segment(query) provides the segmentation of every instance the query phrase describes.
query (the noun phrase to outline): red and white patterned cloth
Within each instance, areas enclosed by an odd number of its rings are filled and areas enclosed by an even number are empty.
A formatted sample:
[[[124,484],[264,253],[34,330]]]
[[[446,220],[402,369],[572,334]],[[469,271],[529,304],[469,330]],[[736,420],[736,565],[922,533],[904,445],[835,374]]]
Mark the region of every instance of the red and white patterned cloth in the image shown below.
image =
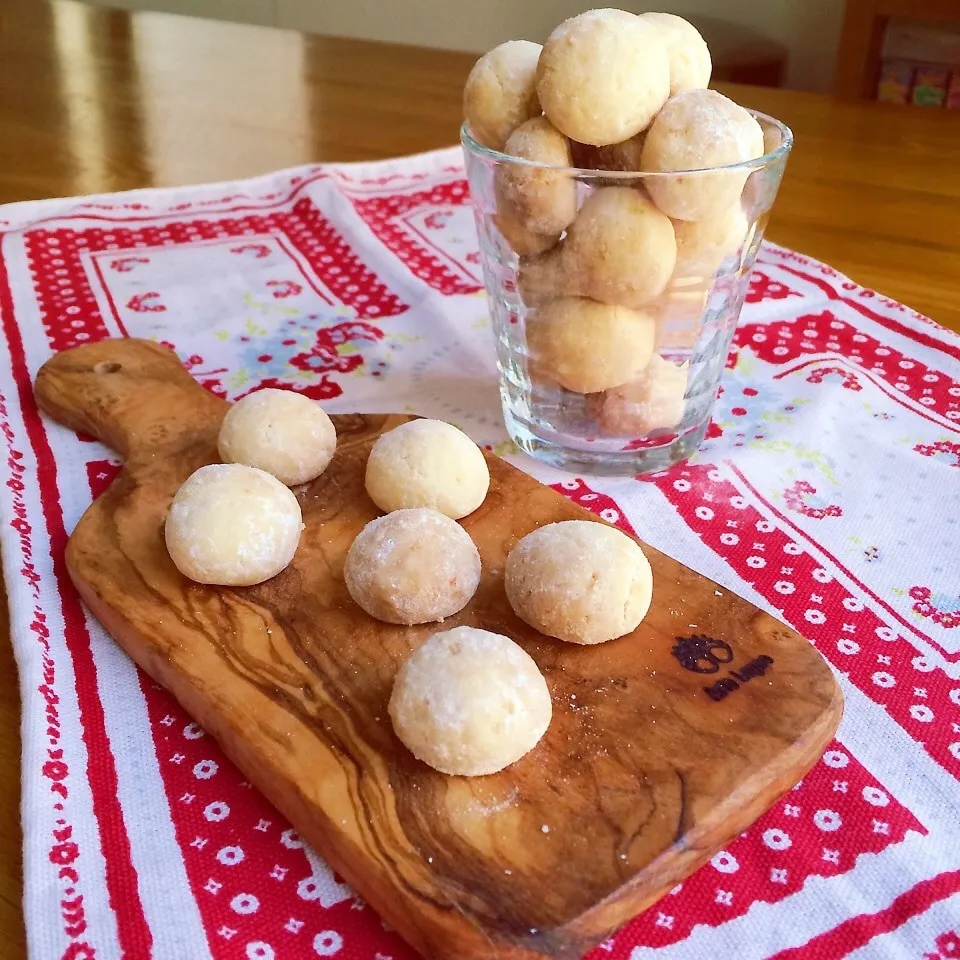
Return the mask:
[[[112,335],[151,337],[172,345],[206,387],[233,399],[260,385],[282,383],[324,401],[328,411],[413,411],[446,419],[573,498],[788,622],[814,643],[840,676],[848,708],[837,739],[804,781],[725,851],[594,953],[592,960],[725,957],[959,958],[960,943],[960,338],[797,253],[767,245],[760,254],[708,440],[694,462],[647,481],[572,479],[527,461],[506,441],[499,411],[493,348],[460,155],[454,150],[375,165],[313,167],[226,185],[0,207],[0,320],[6,358],[0,373],[0,425],[7,478],[0,493],[0,538],[23,701],[23,806],[26,925],[36,960],[340,958],[344,960],[409,960],[414,954],[309,850],[163,689],[141,674],[82,607],[66,576],[63,554],[67,533],[119,469],[114,453],[41,418],[30,394],[36,369],[55,351]]]

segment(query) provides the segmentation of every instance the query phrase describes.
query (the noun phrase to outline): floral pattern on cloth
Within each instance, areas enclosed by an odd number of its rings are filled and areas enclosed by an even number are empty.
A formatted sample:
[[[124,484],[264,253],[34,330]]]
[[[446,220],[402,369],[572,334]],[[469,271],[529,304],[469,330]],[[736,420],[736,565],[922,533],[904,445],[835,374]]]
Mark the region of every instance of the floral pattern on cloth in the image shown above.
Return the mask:
[[[234,184],[12,205],[0,212],[0,326],[10,363],[0,374],[0,420],[8,478],[0,495],[4,571],[24,700],[23,787],[26,925],[32,955],[40,959],[149,958],[412,960],[414,954],[292,830],[170,696],[135,667],[81,606],[62,561],[67,533],[120,469],[112,452],[39,416],[30,389],[37,368],[57,350],[109,336],[141,336],[171,345],[205,388],[233,400],[265,385],[294,389],[323,402],[329,412],[411,412],[441,417],[577,502],[769,611],[814,643],[839,676],[848,707],[836,740],[806,777],[726,849],[592,953],[590,958],[959,957],[960,845],[955,824],[960,794],[960,340],[930,321],[801,255],[767,244],[759,256],[707,439],[691,462],[653,477],[612,480],[564,475],[526,459],[504,435],[477,242],[458,151],[374,164],[310,167]]]
[[[924,954],[924,960],[955,960],[960,957],[960,934],[952,930],[942,934],[936,938],[936,952],[929,952]]]

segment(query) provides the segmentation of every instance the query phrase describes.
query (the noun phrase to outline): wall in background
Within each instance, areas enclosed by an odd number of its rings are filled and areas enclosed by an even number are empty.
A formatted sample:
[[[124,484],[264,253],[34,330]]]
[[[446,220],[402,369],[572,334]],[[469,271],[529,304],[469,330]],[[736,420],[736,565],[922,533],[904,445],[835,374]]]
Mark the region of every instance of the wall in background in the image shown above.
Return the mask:
[[[450,49],[482,52],[506,39],[523,38],[541,41],[560,20],[602,3],[577,0],[486,0],[483,4],[438,0],[99,0],[125,9],[150,9],[266,24],[313,32]],[[656,0],[652,3],[620,0],[622,7],[639,12],[650,8],[679,13],[704,14],[746,25],[785,44],[790,51],[787,85],[798,89],[830,90],[845,4],[836,0]]]

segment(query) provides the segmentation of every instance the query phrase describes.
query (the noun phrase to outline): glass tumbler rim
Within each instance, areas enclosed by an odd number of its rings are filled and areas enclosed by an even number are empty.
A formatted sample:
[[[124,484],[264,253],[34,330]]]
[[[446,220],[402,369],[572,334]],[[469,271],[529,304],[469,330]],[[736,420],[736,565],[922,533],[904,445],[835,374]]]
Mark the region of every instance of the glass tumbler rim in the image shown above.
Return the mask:
[[[761,125],[765,123],[779,130],[781,136],[780,143],[772,150],[755,159],[731,164],[687,170],[667,171],[624,171],[552,165],[517,157],[485,146],[475,139],[466,121],[460,126],[460,139],[462,147],[469,152],[496,163],[562,171],[581,179],[600,178],[606,181],[615,180],[631,181],[636,179],[665,178],[741,170],[752,171],[769,166],[786,156],[792,148],[794,141],[793,131],[783,122],[767,114],[749,108],[745,108]]]

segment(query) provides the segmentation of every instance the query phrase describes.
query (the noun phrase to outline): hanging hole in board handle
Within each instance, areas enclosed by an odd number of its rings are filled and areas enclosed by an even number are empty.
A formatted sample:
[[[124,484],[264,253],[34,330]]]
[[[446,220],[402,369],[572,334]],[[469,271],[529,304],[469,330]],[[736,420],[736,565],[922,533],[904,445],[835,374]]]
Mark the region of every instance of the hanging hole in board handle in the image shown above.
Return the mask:
[[[118,372],[123,366],[117,362],[105,362],[107,361],[96,364],[93,368],[93,372],[97,374],[106,374]]]

